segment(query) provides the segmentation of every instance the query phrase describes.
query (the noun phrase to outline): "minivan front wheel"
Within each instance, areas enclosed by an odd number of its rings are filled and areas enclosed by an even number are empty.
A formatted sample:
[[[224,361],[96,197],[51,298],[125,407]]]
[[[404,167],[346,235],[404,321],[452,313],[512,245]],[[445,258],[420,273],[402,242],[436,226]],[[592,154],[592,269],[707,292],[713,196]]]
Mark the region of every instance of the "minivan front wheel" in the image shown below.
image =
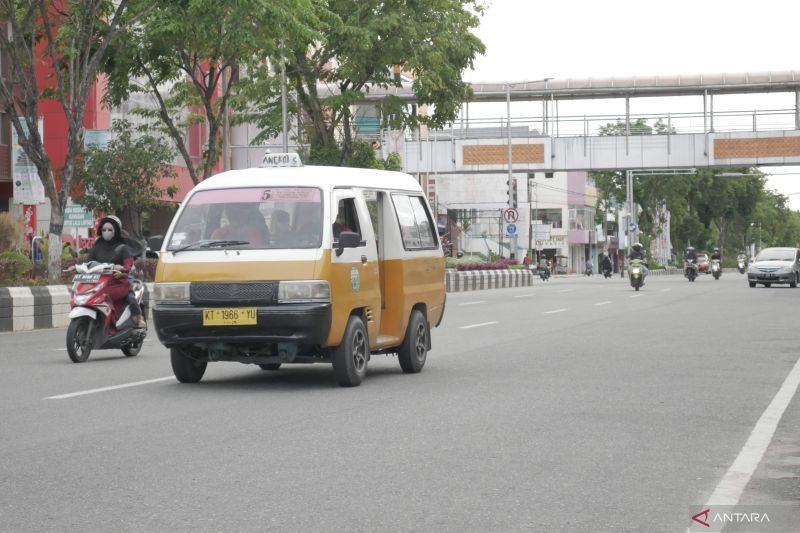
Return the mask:
[[[339,385],[345,387],[354,387],[360,385],[366,373],[370,352],[367,331],[362,318],[350,315],[342,341],[337,348],[333,351],[331,360],[336,378]]]
[[[207,366],[207,361],[199,360],[192,357],[188,349],[180,347],[172,347],[170,350],[170,356],[171,364],[175,377],[182,383],[198,383],[202,378]]]

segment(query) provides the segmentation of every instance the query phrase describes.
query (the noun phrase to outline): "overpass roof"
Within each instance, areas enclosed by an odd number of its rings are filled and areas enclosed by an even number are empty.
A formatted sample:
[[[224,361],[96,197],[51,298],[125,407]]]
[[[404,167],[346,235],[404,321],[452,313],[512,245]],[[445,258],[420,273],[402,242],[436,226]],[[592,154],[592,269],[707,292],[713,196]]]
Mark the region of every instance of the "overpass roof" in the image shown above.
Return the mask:
[[[544,81],[492,82],[470,83],[474,93],[471,102],[506,102],[506,85],[511,85],[511,99],[516,101],[550,99],[568,100],[637,97],[651,96],[656,97],[669,96],[697,95],[706,92],[710,94],[732,94],[800,91],[800,70],[785,71],[655,76],[632,77],[578,78],[554,79]],[[409,102],[416,101],[409,82],[400,87],[370,87],[364,101],[379,101],[390,94]]]

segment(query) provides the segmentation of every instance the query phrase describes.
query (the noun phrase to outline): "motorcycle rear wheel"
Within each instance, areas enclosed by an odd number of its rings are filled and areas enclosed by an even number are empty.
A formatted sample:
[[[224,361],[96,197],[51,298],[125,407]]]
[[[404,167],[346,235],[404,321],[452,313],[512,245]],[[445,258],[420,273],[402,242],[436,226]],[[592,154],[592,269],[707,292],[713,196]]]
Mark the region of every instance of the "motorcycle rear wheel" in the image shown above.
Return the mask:
[[[125,356],[129,357],[133,357],[138,355],[143,345],[144,339],[127,346],[122,347],[122,351]]]
[[[70,359],[75,363],[85,362],[89,358],[92,348],[92,343],[91,334],[93,321],[90,317],[84,316],[71,320],[67,331],[66,342],[67,352]]]

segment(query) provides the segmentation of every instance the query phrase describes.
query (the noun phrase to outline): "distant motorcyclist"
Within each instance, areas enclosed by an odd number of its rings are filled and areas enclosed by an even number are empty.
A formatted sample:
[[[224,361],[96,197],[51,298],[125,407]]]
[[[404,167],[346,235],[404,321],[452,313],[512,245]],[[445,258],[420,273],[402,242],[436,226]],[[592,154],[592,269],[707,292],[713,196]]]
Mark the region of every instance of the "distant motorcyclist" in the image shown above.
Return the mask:
[[[711,256],[711,260],[717,260],[721,262],[722,259],[720,249],[718,248],[714,248]]]
[[[601,270],[610,272],[613,270],[613,266],[609,255],[604,255],[602,260],[601,263]]]
[[[694,247],[690,246],[686,249],[685,253],[684,258],[687,263],[690,263],[695,264],[697,261],[697,255],[695,251]]]
[[[646,276],[648,272],[647,264],[646,259],[646,254],[642,245],[640,242],[635,242],[632,246],[631,252],[628,257],[629,261],[636,260],[641,260],[644,271],[644,275]]]

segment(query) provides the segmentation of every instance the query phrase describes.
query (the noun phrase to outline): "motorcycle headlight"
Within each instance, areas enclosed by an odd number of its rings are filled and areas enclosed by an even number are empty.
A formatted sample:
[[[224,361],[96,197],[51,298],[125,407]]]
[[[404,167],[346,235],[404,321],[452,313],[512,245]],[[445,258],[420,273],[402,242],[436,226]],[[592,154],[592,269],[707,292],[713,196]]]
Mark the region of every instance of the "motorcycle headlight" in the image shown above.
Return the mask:
[[[635,267],[631,269],[632,274],[638,275],[641,273],[641,269],[639,267]]]
[[[91,295],[91,294],[86,293],[88,294],[76,294],[74,297],[74,301],[76,305],[84,305],[89,299]]]
[[[155,283],[153,293],[153,299],[156,303],[187,304],[190,302],[190,283],[185,282],[179,283]]]
[[[278,289],[278,303],[330,302],[330,286],[327,281],[280,281]]]

